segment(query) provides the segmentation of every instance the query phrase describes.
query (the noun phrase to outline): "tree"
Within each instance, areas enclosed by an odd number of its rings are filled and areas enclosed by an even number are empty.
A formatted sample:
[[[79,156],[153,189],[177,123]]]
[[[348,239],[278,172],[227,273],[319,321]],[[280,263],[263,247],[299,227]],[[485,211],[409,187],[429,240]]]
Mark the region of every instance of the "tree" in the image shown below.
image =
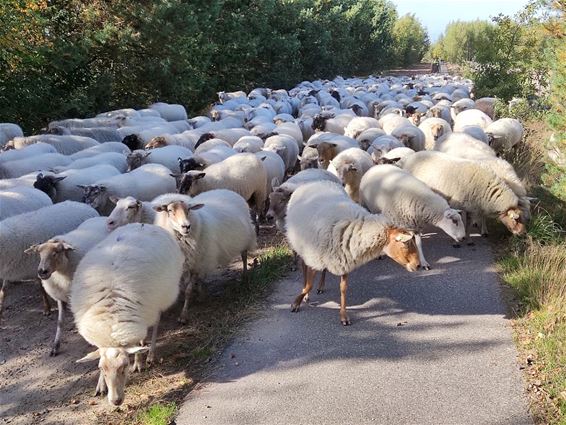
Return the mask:
[[[429,38],[426,30],[414,14],[407,14],[397,20],[393,28],[394,49],[396,61],[398,65],[408,65],[420,62],[429,47]]]

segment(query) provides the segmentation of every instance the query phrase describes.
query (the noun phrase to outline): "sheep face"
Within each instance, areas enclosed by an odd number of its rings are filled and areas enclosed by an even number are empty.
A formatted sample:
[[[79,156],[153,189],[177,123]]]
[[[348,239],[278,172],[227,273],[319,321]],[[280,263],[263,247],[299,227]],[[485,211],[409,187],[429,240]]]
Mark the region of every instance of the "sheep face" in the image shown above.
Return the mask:
[[[213,133],[209,132],[207,133],[205,133],[200,137],[195,145],[194,149],[198,148],[199,146],[208,140],[213,139],[214,137]]]
[[[129,363],[129,355],[134,354],[138,355],[144,352],[148,351],[149,347],[131,347],[127,348],[121,347],[102,347],[88,354],[84,357],[76,361],[79,362],[85,362],[100,359],[98,365],[101,374],[106,384],[108,391],[107,397],[110,404],[117,406],[123,404],[125,393],[125,388],[128,376]]]
[[[43,280],[49,279],[53,273],[59,270],[64,270],[67,266],[69,261],[68,254],[71,251],[75,248],[66,242],[55,240],[48,240],[47,242],[40,244],[33,245],[24,252],[30,254],[35,252],[39,253],[40,259],[37,276]]]
[[[313,168],[318,168],[318,155],[314,156],[314,155],[309,156],[303,154],[303,156],[298,156],[301,171],[306,169]]]
[[[150,152],[134,152],[130,154],[127,157],[128,172],[140,167],[141,166],[146,162],[146,158],[152,153]]]
[[[509,231],[516,235],[520,235],[524,233],[526,229],[525,224],[525,215],[523,211],[518,207],[513,207],[501,214],[499,216],[500,221],[507,227]]]
[[[193,170],[203,170],[206,166],[206,164],[202,161],[201,161],[194,157],[193,157],[186,159],[178,158],[179,165],[181,173],[185,173],[190,171]]]
[[[461,215],[459,211],[451,208],[450,208],[446,210],[445,209],[442,219],[436,223],[434,223],[435,226],[440,228],[457,242],[459,242],[463,240],[466,234],[465,229]]]
[[[107,228],[109,232],[121,226],[131,223],[141,222],[142,210],[142,202],[130,196],[120,199],[110,196],[110,200],[116,204],[116,206],[107,219]]]
[[[90,206],[99,211],[104,207],[109,198],[106,187],[102,185],[90,185],[86,186],[82,185],[76,185],[81,188],[82,188],[84,192],[82,202]]]
[[[191,224],[190,215],[190,211],[202,208],[205,204],[194,204],[188,205],[181,201],[177,201],[154,207],[157,212],[163,212],[167,214],[168,220],[173,229],[182,236],[186,236],[190,234]]]
[[[418,127],[424,115],[423,113],[419,112],[414,112],[409,118],[409,120],[413,125]]]
[[[278,188],[274,188],[273,192],[269,194],[269,208],[266,214],[267,220],[271,222],[275,219],[278,220],[284,220],[286,215],[286,208],[292,194],[292,191],[280,187]]]
[[[316,131],[324,131],[327,119],[329,118],[328,116],[318,115],[317,115],[313,118],[312,125],[312,129]]]
[[[33,187],[45,193],[53,200],[55,200],[57,189],[56,185],[66,177],[64,176],[57,177],[55,176],[45,176],[41,173],[37,175],[36,180],[33,185]]]
[[[444,126],[441,124],[433,124],[431,127],[431,133],[435,141],[439,140],[437,139],[444,135]]]
[[[130,134],[132,135],[125,136],[122,141],[123,145],[124,144],[132,151],[139,149],[143,149],[143,141],[135,134]]]
[[[167,146],[167,143],[165,138],[161,136],[157,136],[159,137],[154,137],[145,147],[146,150],[154,149],[157,148]]]
[[[189,171],[184,174],[181,179],[179,184],[178,193],[183,194],[189,194],[194,181],[204,178],[206,174],[203,172],[193,171]]]
[[[318,153],[318,168],[327,169],[330,161],[336,157],[338,153],[337,148],[337,144],[333,143],[326,142],[322,142],[318,144],[309,145],[312,147],[317,149]]]
[[[387,242],[382,251],[388,256],[411,272],[416,271],[420,265],[418,253],[413,233],[397,228],[389,228],[387,232]]]

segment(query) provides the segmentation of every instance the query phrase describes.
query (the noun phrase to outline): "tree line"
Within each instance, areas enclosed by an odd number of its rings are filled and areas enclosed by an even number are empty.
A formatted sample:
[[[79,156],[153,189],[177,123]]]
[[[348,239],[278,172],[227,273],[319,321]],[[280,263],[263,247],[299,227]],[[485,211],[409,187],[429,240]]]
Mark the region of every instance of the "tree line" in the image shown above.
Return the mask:
[[[419,61],[428,47],[427,33],[414,16],[398,17],[394,5],[386,0],[242,0],[162,0],[133,2],[128,0],[4,0],[0,15],[0,107],[3,121],[21,122],[28,131],[39,129],[49,119],[73,116],[81,117],[118,107],[142,107],[157,100],[185,104],[193,114],[215,99],[215,91],[248,88],[254,86],[289,87],[305,79],[333,78],[337,75],[363,75],[394,66]]]

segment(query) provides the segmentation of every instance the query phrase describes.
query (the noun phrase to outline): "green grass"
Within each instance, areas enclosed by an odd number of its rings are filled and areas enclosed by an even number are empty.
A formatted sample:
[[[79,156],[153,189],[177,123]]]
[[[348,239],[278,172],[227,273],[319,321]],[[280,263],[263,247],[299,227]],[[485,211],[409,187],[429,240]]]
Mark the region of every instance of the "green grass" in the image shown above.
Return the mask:
[[[142,425],[168,425],[172,422],[173,418],[177,411],[177,407],[175,403],[169,403],[167,404],[155,404],[151,406],[141,413],[139,414],[137,422]]]

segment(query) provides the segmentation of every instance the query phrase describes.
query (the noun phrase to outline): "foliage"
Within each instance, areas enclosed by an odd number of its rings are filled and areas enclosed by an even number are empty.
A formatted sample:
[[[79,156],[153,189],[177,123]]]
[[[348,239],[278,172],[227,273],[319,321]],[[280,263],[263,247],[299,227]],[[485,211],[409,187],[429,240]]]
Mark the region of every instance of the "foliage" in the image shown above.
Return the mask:
[[[407,14],[396,21],[393,29],[393,33],[395,56],[398,65],[404,66],[420,62],[428,49],[430,44],[426,30],[414,14]]]
[[[175,403],[163,404],[159,403],[151,406],[145,411],[138,415],[137,423],[144,425],[169,425],[177,411],[177,407]]]
[[[394,63],[393,29],[397,16],[394,6],[387,0],[347,0],[340,2],[324,0],[160,0],[145,2],[91,0],[3,0],[0,16],[0,108],[3,120],[22,124],[27,131],[37,130],[49,120],[73,116],[88,116],[101,111],[122,107],[142,107],[154,101],[178,102],[185,105],[194,114],[213,100],[216,91],[249,88],[253,86],[288,87],[304,79],[331,78],[338,74],[352,75],[373,72]]]

